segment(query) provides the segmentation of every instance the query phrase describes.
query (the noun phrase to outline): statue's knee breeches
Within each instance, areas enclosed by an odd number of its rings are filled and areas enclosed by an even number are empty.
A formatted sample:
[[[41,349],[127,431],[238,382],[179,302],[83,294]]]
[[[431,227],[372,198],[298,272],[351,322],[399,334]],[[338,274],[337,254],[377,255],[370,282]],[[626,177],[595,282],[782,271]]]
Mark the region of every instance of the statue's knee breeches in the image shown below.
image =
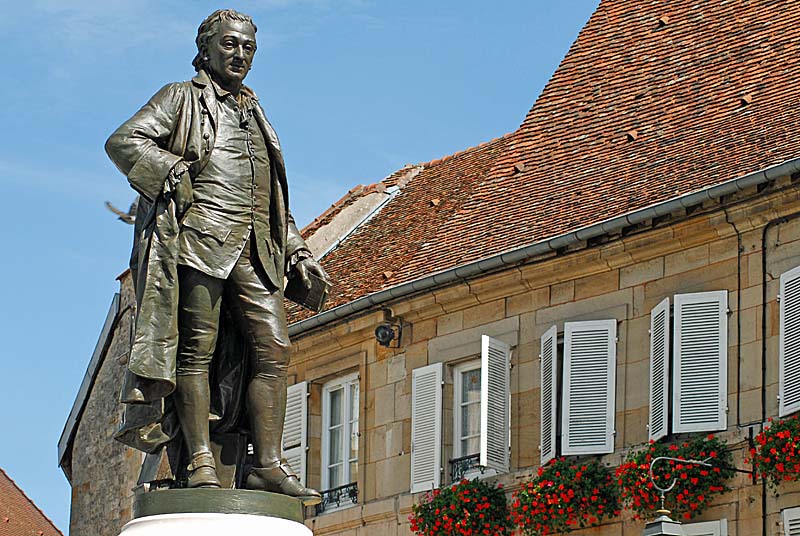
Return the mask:
[[[266,341],[262,339],[256,346],[252,354],[251,366],[254,377],[265,378],[285,378],[287,374],[290,351],[289,345],[276,340]]]
[[[207,374],[217,342],[219,330],[220,306],[225,281],[210,276],[188,266],[179,266],[179,284],[180,290],[178,320],[179,339],[177,357],[177,375]]]

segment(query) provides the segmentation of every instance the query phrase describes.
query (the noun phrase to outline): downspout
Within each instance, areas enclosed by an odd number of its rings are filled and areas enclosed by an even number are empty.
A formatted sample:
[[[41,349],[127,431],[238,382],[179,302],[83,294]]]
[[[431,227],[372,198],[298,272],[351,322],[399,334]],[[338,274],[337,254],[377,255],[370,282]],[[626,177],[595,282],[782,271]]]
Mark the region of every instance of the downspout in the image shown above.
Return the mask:
[[[662,216],[670,214],[678,210],[694,207],[706,201],[733,194],[744,190],[800,171],[800,158],[794,158],[783,163],[678,197],[546,240],[442,271],[370,294],[293,324],[289,326],[289,335],[294,337],[316,328],[397,299],[464,280],[505,267],[516,265],[543,254],[554,252],[575,244]]]

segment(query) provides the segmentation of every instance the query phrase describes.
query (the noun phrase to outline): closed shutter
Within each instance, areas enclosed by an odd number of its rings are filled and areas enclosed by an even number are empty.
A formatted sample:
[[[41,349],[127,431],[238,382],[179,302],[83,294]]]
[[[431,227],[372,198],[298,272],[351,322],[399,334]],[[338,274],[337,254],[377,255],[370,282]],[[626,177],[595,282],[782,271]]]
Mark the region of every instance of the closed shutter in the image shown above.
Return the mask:
[[[564,385],[562,419],[562,454],[567,455],[612,453],[614,449],[615,385],[616,368],[616,320],[565,323]]]
[[[305,485],[306,477],[307,410],[307,382],[301,382],[287,387],[287,399],[283,435],[281,444],[282,452],[282,457],[286,459],[297,474],[301,482]]]
[[[650,332],[650,341],[649,410],[649,420],[648,429],[649,439],[654,441],[669,434],[668,404],[669,398],[668,378],[670,349],[669,350],[670,329],[670,301],[667,297],[651,311]]]
[[[782,510],[781,513],[784,528],[783,532],[784,536],[800,536],[800,508],[796,507]]]
[[[726,429],[727,425],[727,291],[675,295],[674,365],[673,398],[674,421],[673,432],[717,431]]]
[[[540,464],[544,465],[555,457],[556,453],[557,417],[556,397],[557,391],[557,331],[556,326],[552,326],[542,337],[540,358],[541,366],[541,393],[540,397],[541,407],[541,423]]]
[[[800,266],[780,275],[779,304],[779,415],[783,417],[800,409]]]
[[[681,525],[686,536],[727,536],[727,520],[722,520],[694,523]]]
[[[502,341],[483,335],[482,340],[481,379],[481,416],[480,465],[504,473],[509,471],[510,413],[510,369],[511,347]]]
[[[442,434],[441,430],[442,408],[442,363],[438,363],[416,369],[412,373],[412,409],[411,452],[411,492],[427,491],[438,487],[440,483],[441,453]]]

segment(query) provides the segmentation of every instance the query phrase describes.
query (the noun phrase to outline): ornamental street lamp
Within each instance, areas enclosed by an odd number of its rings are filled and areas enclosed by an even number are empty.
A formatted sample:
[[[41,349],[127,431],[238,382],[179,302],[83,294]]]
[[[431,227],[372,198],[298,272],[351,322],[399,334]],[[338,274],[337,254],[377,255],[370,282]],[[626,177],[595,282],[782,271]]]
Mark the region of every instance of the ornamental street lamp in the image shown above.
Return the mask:
[[[661,508],[655,513],[659,516],[646,524],[643,534],[643,536],[686,536],[680,522],[672,520],[669,516],[670,511],[665,509],[665,495],[675,487],[678,478],[673,478],[671,484],[666,488],[659,487],[654,478],[653,472],[653,468],[656,463],[663,460],[669,460],[679,462],[683,464],[701,465],[703,466],[712,467],[712,464],[708,463],[711,458],[707,458],[704,460],[685,460],[669,457],[657,457],[651,461],[649,469],[649,476],[654,488],[660,492]]]

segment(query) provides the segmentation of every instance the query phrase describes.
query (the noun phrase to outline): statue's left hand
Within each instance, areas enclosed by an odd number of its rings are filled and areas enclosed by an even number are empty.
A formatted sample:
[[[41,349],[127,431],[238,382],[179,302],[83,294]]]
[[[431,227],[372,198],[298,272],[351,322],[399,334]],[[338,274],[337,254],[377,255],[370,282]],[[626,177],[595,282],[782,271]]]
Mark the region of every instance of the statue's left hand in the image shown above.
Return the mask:
[[[329,281],[328,275],[319,263],[310,256],[299,261],[295,266],[295,268],[304,285],[308,290],[313,285],[309,276],[309,272],[314,274],[320,278],[324,279],[325,281]]]

